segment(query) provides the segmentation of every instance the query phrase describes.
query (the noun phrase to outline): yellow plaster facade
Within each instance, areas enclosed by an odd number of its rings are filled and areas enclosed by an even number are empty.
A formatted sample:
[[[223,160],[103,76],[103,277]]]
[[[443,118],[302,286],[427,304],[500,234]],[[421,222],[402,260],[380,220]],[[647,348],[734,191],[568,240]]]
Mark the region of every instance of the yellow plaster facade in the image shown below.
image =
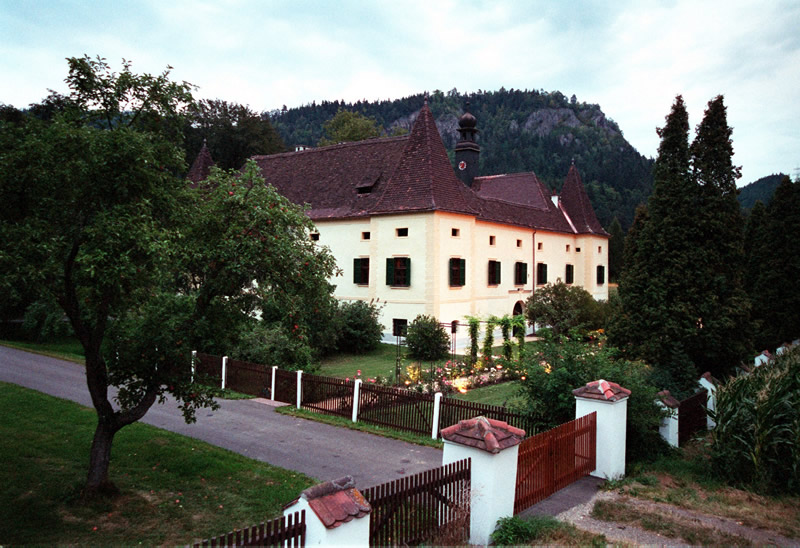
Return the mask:
[[[386,215],[340,220],[318,221],[319,244],[330,248],[342,273],[330,281],[336,285],[335,296],[343,300],[376,301],[382,305],[381,316],[385,340],[391,339],[394,320],[404,320],[409,324],[419,314],[431,315],[443,322],[459,321],[459,335],[466,334],[466,316],[482,317],[510,315],[517,311],[541,284],[537,278],[537,265],[541,263],[547,266],[547,282],[566,281],[566,265],[573,265],[573,284],[583,287],[600,301],[608,298],[607,278],[597,284],[597,266],[607,272],[608,256],[608,239],[601,236],[549,232],[478,220],[470,215],[434,211],[430,212]],[[386,259],[404,257],[410,259],[410,283],[406,286],[394,286],[386,283]],[[464,285],[450,285],[450,259],[463,259],[465,268]],[[354,283],[354,259],[369,259],[369,273],[367,283]],[[489,284],[489,261],[500,262],[500,283]],[[525,281],[516,279],[516,263],[526,264]]]

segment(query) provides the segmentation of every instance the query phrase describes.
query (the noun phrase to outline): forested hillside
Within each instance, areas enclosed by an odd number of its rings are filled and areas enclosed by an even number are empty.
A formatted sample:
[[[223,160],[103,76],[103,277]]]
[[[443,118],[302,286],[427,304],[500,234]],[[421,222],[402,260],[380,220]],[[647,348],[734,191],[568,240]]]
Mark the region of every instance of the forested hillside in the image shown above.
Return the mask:
[[[636,206],[647,200],[652,188],[652,160],[642,156],[625,139],[616,123],[606,117],[598,105],[579,102],[558,92],[508,90],[502,89],[496,92],[482,91],[463,94],[454,89],[446,93],[436,91],[430,94],[429,103],[445,145],[451,153],[458,138],[458,122],[467,102],[477,119],[481,149],[480,167],[482,175],[532,171],[555,190],[559,191],[572,161],[578,167],[601,223],[608,228],[615,216],[626,230],[632,222]],[[301,145],[316,146],[324,135],[323,124],[335,115],[339,109],[351,110],[375,119],[388,135],[410,127],[424,100],[424,93],[395,100],[348,103],[341,101],[326,101],[296,108],[276,110],[269,113],[270,120],[288,146]]]
[[[778,187],[785,175],[783,174],[774,174],[758,179],[758,180],[743,187],[739,191],[738,200],[742,208],[746,210],[751,210],[757,201],[761,201],[765,206],[769,205],[776,188]]]

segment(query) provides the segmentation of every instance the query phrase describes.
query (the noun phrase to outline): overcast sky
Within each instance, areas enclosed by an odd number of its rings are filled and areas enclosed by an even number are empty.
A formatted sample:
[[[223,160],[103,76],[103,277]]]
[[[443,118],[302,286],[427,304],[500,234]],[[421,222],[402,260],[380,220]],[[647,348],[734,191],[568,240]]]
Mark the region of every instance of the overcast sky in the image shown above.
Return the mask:
[[[800,157],[800,1],[678,0],[663,2],[608,0],[600,2],[436,0],[352,1],[164,0],[118,1],[0,0],[0,102],[22,107],[46,97],[48,88],[63,91],[67,56],[102,55],[118,69],[122,57],[133,62],[133,71],[158,73],[171,64],[173,77],[200,86],[196,96],[242,103],[260,111],[324,100],[393,99],[425,91],[457,89],[462,92],[503,88],[557,90],[580,101],[599,104],[608,117],[617,122],[628,140],[644,155],[655,157],[658,145],[655,128],[661,126],[676,95],[683,94],[693,127],[700,123],[707,101],[723,93],[733,134],[735,163],[744,167],[740,186],[772,173],[799,174]]]

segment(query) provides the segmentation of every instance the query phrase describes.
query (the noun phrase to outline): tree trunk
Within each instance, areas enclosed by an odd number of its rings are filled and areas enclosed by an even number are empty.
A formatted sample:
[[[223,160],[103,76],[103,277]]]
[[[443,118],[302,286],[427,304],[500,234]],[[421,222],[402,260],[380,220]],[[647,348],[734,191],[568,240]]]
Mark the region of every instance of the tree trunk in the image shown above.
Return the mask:
[[[84,497],[116,495],[119,491],[113,483],[109,480],[108,473],[110,463],[113,438],[118,430],[113,419],[104,419],[98,416],[98,421],[90,452],[90,461],[86,485],[84,489]]]

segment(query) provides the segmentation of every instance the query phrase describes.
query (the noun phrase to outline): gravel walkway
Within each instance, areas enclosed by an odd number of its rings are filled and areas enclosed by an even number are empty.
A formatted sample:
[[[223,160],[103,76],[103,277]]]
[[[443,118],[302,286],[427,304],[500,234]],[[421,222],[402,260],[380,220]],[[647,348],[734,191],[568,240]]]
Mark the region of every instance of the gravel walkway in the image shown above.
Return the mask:
[[[556,515],[557,520],[571,523],[581,530],[604,535],[609,542],[654,546],[689,546],[683,539],[668,537],[627,524],[598,520],[591,517],[591,511],[596,501],[604,500],[624,502],[639,510],[658,514],[688,526],[705,528],[717,534],[724,533],[738,537],[755,546],[772,546],[791,547],[800,546],[800,539],[791,539],[771,531],[747,527],[733,520],[699,513],[670,505],[630,497],[611,491],[598,491],[591,499]],[[727,544],[721,540],[719,544]]]

